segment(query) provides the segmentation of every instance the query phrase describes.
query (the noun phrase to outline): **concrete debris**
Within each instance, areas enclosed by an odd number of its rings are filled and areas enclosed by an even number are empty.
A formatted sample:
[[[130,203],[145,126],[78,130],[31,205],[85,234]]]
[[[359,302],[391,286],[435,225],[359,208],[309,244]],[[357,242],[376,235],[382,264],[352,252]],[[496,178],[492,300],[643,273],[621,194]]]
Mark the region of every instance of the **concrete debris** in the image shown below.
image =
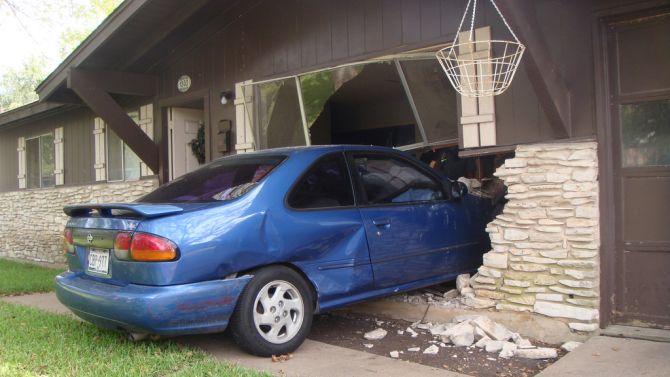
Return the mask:
[[[432,327],[433,327],[432,323],[428,322],[430,323],[420,323],[415,326],[415,328],[426,330],[428,330]]]
[[[462,322],[448,329],[441,337],[442,341],[446,342],[449,341],[454,345],[458,347],[466,346],[470,346],[474,341],[474,327],[468,322]]]
[[[476,341],[478,341],[482,339],[483,338],[489,338],[483,330],[478,327],[475,326],[474,333],[475,342]]]
[[[438,324],[434,326],[432,326],[429,330],[432,336],[439,336],[444,334],[452,326],[448,326],[445,324]]]
[[[556,358],[558,357],[557,350],[553,348],[537,347],[539,348],[525,349],[518,349],[514,351],[514,356],[530,359],[543,359]]]
[[[484,348],[485,348],[486,352],[492,353],[493,352],[498,352],[502,350],[503,346],[506,342],[497,340],[491,340],[487,341]]]
[[[468,287],[470,287],[470,274],[462,274],[457,276],[456,281],[456,287],[458,291],[462,293],[463,288]]]
[[[407,349],[408,352],[418,352],[422,349],[419,347],[412,347]]]
[[[475,345],[478,348],[485,348],[487,343],[492,340],[487,336],[485,336],[476,342]]]
[[[407,327],[405,331],[411,335],[411,337],[416,338],[418,335],[419,334],[410,327]]]
[[[501,340],[505,341],[511,339],[514,334],[503,326],[493,321],[485,316],[479,316],[469,322],[478,327],[482,330],[491,338],[495,340]]]
[[[452,289],[444,293],[443,298],[448,299],[453,299],[458,297],[460,293],[457,289]]]
[[[578,347],[583,344],[583,343],[575,341],[569,341],[565,343],[564,343],[560,348],[568,352],[571,352]]]
[[[397,330],[397,334],[400,335],[404,335],[404,330]]]
[[[507,359],[513,357],[517,348],[516,344],[509,342],[505,342],[503,345],[502,349],[499,354],[498,357]]]
[[[364,338],[368,340],[379,340],[383,339],[387,334],[387,331],[381,328],[377,328],[377,329],[371,331],[364,334]]]
[[[363,346],[369,349],[374,347],[374,345],[369,343],[364,343]]]
[[[470,287],[465,287],[460,291],[462,296],[465,298],[474,298],[475,296],[474,289]]]
[[[399,352],[397,351],[390,351],[389,353],[390,357],[395,358],[399,358]]]
[[[423,354],[431,354],[433,355],[438,353],[439,351],[439,347],[436,345],[431,345],[423,351]]]
[[[520,338],[516,340],[515,343],[516,344],[518,349],[527,349],[534,348],[534,347],[530,341],[526,339]]]

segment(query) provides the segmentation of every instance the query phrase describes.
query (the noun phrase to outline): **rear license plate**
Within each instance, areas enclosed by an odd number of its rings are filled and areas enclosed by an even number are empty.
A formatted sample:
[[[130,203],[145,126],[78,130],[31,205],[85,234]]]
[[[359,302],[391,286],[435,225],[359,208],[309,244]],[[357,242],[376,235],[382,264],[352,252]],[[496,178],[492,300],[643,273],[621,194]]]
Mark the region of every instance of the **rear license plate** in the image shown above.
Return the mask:
[[[99,274],[103,274],[107,275],[109,271],[109,250],[99,249],[90,249],[88,261],[88,271]]]

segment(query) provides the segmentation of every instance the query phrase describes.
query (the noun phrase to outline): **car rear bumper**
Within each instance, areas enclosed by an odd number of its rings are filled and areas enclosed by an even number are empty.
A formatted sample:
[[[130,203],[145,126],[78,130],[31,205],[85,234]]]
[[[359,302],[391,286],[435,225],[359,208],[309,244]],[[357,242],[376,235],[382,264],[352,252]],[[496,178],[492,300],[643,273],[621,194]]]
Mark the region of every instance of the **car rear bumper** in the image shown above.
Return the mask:
[[[56,276],[56,293],[59,300],[81,318],[102,327],[126,330],[130,332],[173,335],[224,331],[242,290],[252,277],[248,275],[233,279],[211,281],[171,286],[147,286],[130,284],[123,286],[108,284],[91,279],[81,272],[66,272]]]

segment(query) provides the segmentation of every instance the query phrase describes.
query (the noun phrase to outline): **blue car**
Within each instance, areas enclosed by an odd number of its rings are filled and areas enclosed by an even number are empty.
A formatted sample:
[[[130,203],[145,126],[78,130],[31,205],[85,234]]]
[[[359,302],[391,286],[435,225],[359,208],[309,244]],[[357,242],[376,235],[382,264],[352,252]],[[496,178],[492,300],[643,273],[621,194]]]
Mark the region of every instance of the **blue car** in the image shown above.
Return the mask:
[[[60,301],[83,319],[100,326],[126,331],[137,336],[149,334],[170,335],[217,332],[229,328],[240,348],[263,357],[294,351],[308,335],[314,314],[353,303],[448,281],[479,266],[490,241],[484,230],[490,214],[489,201],[468,194],[463,184],[442,178],[425,165],[405,153],[382,147],[352,146],[317,146],[266,150],[222,158],[162,186],[131,204],[74,205],[63,208],[70,217],[63,235],[69,270],[56,278],[56,292]]]

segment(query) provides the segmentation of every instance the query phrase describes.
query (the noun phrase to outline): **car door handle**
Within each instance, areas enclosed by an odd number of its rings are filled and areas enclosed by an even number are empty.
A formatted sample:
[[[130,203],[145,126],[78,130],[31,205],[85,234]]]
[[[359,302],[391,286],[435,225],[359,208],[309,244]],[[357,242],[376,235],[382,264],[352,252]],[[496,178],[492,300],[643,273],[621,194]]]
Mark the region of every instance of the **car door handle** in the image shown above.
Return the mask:
[[[379,226],[387,226],[391,224],[391,223],[390,219],[384,218],[381,218],[377,219],[373,219],[372,222],[374,225]]]

